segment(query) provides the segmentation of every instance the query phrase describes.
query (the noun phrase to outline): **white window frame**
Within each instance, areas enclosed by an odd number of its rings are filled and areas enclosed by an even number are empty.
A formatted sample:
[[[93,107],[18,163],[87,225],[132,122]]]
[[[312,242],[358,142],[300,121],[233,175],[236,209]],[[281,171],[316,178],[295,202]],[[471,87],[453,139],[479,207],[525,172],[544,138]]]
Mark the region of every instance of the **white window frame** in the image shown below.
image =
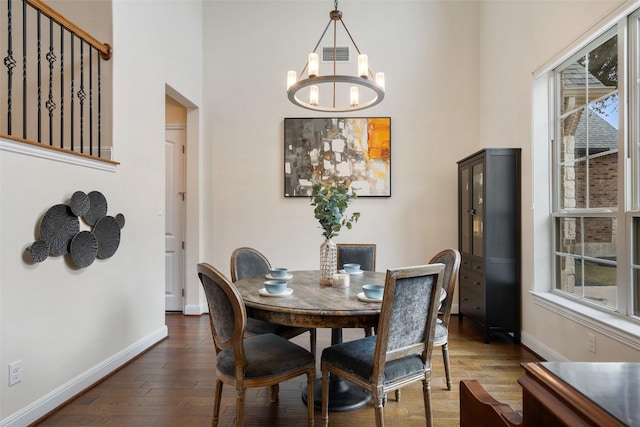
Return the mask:
[[[632,38],[629,34],[640,35],[640,0],[630,5],[626,4],[602,20],[590,33],[586,34],[534,73],[532,85],[532,206],[534,230],[533,254],[534,258],[533,279],[534,287],[530,292],[536,304],[587,327],[640,350],[640,317],[633,316],[632,279],[632,269],[640,267],[632,263],[632,243],[631,234],[633,218],[640,218],[640,122],[640,111],[635,111],[635,126],[627,119],[628,105],[640,105],[640,84],[630,88],[626,81],[638,81],[640,77],[640,53],[632,65],[627,53],[631,47],[635,53],[640,51],[640,37]],[[604,34],[617,25],[619,54],[619,81],[618,85],[619,101],[620,130],[619,157],[627,160],[619,162],[618,228],[623,229],[619,234],[623,237],[617,241],[617,265],[618,301],[626,301],[626,305],[618,303],[618,310],[610,310],[573,299],[554,289],[555,278],[554,251],[555,218],[551,215],[553,208],[554,181],[551,174],[555,171],[552,141],[555,137],[556,98],[554,70]],[[636,78],[627,79],[627,73]]]
[[[620,179],[624,172],[620,159],[624,152],[621,146],[625,140],[624,122],[625,110],[623,104],[625,84],[623,71],[624,63],[624,24],[617,23],[580,49],[551,72],[551,78],[554,83],[551,109],[554,113],[551,132],[554,134],[552,146],[552,207],[551,211],[553,232],[551,245],[553,253],[552,258],[552,267],[554,274],[552,278],[554,285],[553,292],[601,310],[619,312],[619,301],[627,301],[626,290],[622,289],[619,271],[620,263],[616,261],[616,279],[617,284],[616,307],[609,307],[592,302],[586,298],[576,296],[558,289],[556,269],[557,235],[557,219],[562,218],[579,218],[583,220],[591,218],[615,218],[618,224],[616,236],[616,256],[620,259],[621,250],[619,246],[622,245],[624,258],[624,241],[620,241],[620,224],[624,228],[625,221],[623,215],[625,205],[622,198],[625,191]],[[558,121],[562,91],[560,81],[560,72],[574,62],[613,37],[617,35],[618,47],[618,147],[617,151],[618,159],[618,206],[606,208],[569,208],[561,207],[560,190],[562,183],[559,172],[563,163],[560,159],[560,125]],[[595,259],[591,259],[583,253],[575,255],[577,260],[603,262]],[[590,154],[585,153],[585,162],[589,163]],[[589,102],[582,107],[588,112]],[[623,307],[622,314],[626,313],[627,309]],[[584,190],[588,193],[587,185]],[[589,179],[587,174],[584,179]],[[586,194],[586,200],[590,199]]]

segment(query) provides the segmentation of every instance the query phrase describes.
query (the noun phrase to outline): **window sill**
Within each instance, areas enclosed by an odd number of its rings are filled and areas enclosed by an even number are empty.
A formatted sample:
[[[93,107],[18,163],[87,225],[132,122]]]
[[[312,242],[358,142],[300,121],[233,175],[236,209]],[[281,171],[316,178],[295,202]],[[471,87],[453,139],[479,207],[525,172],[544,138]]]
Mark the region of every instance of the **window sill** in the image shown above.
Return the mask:
[[[530,291],[529,293],[533,296],[535,304],[562,316],[588,328],[607,336],[628,346],[640,351],[640,324],[612,313],[601,311],[560,296],[550,292],[542,292]]]

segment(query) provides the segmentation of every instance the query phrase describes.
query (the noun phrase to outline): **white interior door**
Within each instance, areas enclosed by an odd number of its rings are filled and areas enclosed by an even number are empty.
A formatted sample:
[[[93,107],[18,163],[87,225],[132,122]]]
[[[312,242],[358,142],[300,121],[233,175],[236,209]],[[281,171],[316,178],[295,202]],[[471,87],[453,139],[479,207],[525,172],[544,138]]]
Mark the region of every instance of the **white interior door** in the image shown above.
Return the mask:
[[[172,125],[165,129],[165,175],[166,179],[165,188],[165,311],[183,311],[184,305],[184,291],[185,275],[184,271],[185,259],[184,227],[185,209],[185,152],[186,131],[184,126]]]

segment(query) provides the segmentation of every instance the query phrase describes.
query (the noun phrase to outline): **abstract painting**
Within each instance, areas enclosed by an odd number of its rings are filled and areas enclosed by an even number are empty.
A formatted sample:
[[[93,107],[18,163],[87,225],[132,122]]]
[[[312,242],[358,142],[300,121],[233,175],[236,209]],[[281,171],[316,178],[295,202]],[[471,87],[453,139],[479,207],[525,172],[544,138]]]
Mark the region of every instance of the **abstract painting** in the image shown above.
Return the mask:
[[[391,121],[389,117],[381,118],[284,118],[284,197],[310,197],[312,184],[317,181],[348,182],[360,197],[391,197],[391,168],[390,135]]]

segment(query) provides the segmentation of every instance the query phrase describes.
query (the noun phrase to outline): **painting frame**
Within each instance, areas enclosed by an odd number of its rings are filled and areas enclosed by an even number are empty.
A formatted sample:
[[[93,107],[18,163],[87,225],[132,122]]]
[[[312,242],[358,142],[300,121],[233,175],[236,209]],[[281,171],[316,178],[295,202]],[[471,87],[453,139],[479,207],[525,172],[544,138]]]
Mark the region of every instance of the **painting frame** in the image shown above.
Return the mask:
[[[284,197],[310,197],[312,184],[317,181],[328,182],[348,182],[360,197],[391,197],[391,117],[317,117],[315,118],[284,118]]]

